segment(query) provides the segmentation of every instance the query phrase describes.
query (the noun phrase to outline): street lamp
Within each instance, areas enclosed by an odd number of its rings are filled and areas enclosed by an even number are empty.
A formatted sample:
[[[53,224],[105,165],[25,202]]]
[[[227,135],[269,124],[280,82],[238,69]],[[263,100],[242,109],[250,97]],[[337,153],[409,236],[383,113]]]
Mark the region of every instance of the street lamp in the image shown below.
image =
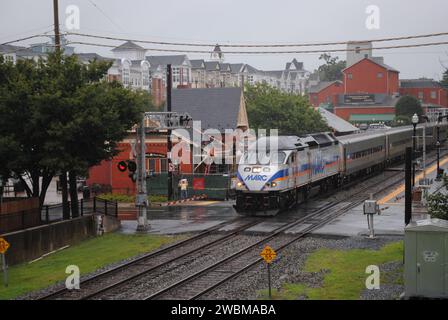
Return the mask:
[[[419,121],[419,118],[417,114],[415,112],[411,120],[412,121],[413,129],[413,150],[412,154],[413,164],[412,186],[415,186],[415,163],[416,145],[416,127]]]

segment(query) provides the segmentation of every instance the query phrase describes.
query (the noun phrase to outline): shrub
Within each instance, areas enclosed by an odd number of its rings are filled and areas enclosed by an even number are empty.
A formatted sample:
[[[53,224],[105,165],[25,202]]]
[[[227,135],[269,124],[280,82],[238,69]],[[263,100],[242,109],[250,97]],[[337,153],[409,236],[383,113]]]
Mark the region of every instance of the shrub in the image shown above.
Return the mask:
[[[439,192],[428,196],[427,200],[428,202],[429,214],[430,214],[432,218],[437,218],[441,219],[448,220],[448,194],[443,194]],[[447,175],[443,177],[445,187],[446,187],[448,191],[448,180]]]

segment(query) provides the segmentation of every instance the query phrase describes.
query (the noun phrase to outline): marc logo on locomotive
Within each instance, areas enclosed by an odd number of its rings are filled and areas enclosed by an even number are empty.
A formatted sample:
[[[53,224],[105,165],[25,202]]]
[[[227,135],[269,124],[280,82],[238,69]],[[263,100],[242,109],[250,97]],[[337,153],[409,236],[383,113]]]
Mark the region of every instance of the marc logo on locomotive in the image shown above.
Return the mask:
[[[267,181],[268,176],[266,175],[249,175],[243,180],[248,181]]]

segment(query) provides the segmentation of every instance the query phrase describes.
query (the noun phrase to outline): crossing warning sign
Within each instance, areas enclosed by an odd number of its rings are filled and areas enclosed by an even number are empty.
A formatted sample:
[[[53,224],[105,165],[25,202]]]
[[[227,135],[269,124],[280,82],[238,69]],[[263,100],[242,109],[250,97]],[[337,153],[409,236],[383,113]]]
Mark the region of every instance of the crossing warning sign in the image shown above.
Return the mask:
[[[265,261],[265,262],[269,264],[273,262],[271,261],[274,261],[276,257],[276,253],[270,246],[266,246],[262,251],[260,254],[260,255]]]
[[[0,237],[0,254],[4,254],[8,249],[10,246],[10,245],[5,239]]]

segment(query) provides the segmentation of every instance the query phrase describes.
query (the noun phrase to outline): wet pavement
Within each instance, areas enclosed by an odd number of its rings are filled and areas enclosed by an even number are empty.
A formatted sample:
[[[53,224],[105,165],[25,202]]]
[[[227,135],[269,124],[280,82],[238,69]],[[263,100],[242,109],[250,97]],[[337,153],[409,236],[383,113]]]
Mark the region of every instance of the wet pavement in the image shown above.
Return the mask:
[[[161,234],[173,234],[199,232],[225,222],[245,217],[237,214],[233,207],[234,201],[194,201],[174,206],[164,207],[155,207],[150,209],[148,215],[150,227],[148,233]],[[374,215],[374,227],[376,235],[404,235],[404,198],[399,190],[403,186],[399,185],[375,200],[388,199],[380,202],[381,215]],[[359,205],[328,224],[312,232],[317,235],[334,236],[361,236],[369,234],[367,218],[363,213],[363,206]],[[307,203],[304,203],[295,208],[272,217],[263,217],[263,221],[247,230],[247,232],[268,233],[287,223],[300,218],[328,204],[324,201],[311,200]],[[413,220],[417,220],[427,218],[426,208],[418,202],[413,205]],[[128,234],[135,233],[137,222],[124,220],[122,224],[121,232]],[[441,187],[441,182],[434,181],[428,193],[446,190]],[[294,234],[302,231],[308,226],[301,224],[288,230],[287,233]],[[226,225],[221,231],[228,231],[233,230],[241,226],[241,222]],[[431,179],[435,179],[435,171],[430,171],[427,176]],[[443,167],[448,168],[448,162]]]

